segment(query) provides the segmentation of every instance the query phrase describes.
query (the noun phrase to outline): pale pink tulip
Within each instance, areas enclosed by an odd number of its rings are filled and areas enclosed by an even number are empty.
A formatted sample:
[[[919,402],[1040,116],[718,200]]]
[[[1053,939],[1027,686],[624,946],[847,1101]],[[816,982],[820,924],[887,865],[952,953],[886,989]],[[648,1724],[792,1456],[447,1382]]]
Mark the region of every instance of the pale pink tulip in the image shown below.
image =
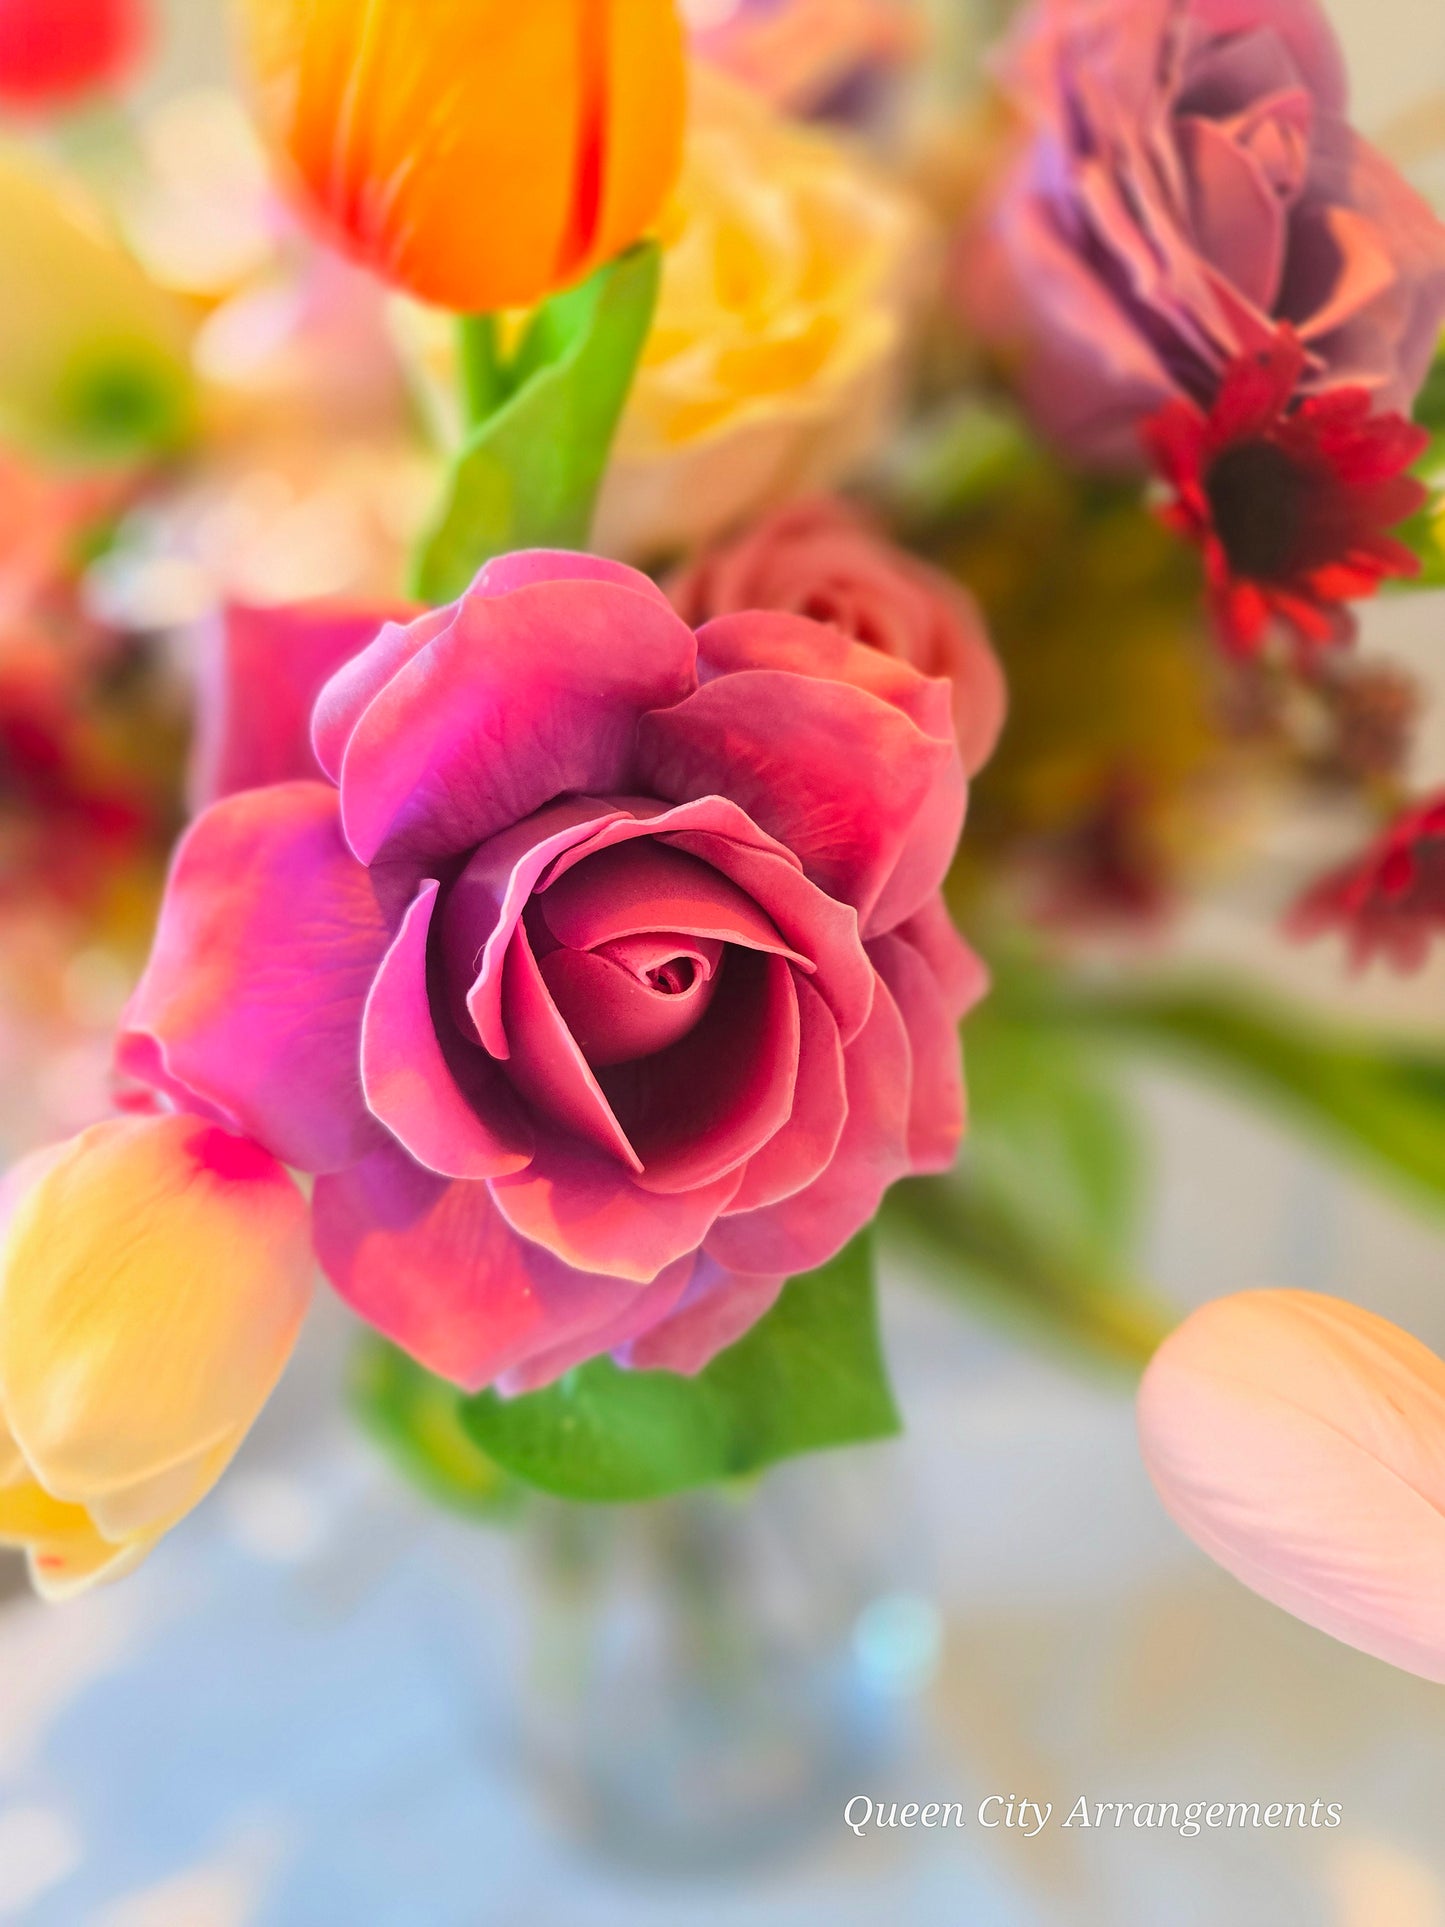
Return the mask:
[[[1445,1362],[1404,1331],[1349,1302],[1299,1291],[1261,1289],[1212,1302],[1193,1314],[1165,1341],[1146,1371],[1138,1402],[1143,1459],[1168,1512],[1198,1545],[1250,1588],[1314,1627],[1408,1671],[1445,1684]]]

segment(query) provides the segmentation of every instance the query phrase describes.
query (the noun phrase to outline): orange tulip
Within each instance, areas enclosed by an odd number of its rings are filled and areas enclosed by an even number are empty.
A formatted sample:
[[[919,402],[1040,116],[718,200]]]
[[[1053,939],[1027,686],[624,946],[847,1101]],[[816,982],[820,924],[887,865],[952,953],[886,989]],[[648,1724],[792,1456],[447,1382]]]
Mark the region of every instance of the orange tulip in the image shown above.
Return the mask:
[[[332,240],[387,280],[421,298],[457,312],[484,313],[534,302],[582,277],[639,239],[659,213],[678,169],[685,107],[684,39],[672,0],[258,0],[245,0],[262,118],[287,158],[301,194]]]

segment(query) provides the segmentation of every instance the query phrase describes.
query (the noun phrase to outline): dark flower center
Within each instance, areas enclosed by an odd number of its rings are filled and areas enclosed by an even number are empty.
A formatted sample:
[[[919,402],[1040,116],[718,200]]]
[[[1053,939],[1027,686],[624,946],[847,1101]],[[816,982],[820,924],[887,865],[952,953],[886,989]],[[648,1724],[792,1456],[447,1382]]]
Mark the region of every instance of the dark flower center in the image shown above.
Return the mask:
[[[1204,482],[1215,531],[1222,545],[1231,570],[1237,576],[1267,581],[1287,578],[1298,565],[1307,529],[1313,478],[1285,450],[1266,440],[1230,446],[1211,464]]]
[[[645,977],[650,986],[666,995],[683,995],[692,988],[698,974],[697,965],[691,957],[681,956],[645,971]]]

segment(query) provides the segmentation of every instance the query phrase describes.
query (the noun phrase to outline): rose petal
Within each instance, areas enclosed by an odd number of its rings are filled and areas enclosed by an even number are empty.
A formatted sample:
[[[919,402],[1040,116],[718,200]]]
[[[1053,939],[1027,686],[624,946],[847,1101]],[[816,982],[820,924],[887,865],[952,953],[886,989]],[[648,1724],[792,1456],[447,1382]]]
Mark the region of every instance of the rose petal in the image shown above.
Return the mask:
[[[473,1180],[523,1168],[531,1156],[535,1136],[503,1075],[477,1047],[458,1039],[449,1060],[438,1034],[438,1021],[450,1028],[450,1017],[436,1014],[428,990],[428,941],[439,884],[428,880],[411,905],[373,983],[366,1002],[361,1031],[361,1073],[364,1095],[373,1114],[395,1135],[415,1160],[443,1176]]]
[[[292,780],[315,779],[321,774],[311,740],[311,715],[319,691],[339,668],[361,652],[388,620],[388,614],[320,603],[270,608],[230,605],[207,627],[198,674],[197,723],[189,786],[193,812],[233,792]]]
[[[577,580],[604,582],[647,596],[669,608],[672,604],[651,577],[641,571],[607,557],[582,551],[531,549],[512,552],[493,558],[483,565],[468,594],[497,596],[540,583]]]
[[[531,1357],[498,1377],[495,1388],[504,1396],[511,1397],[544,1387],[578,1365],[624,1347],[668,1317],[684,1295],[699,1260],[689,1254],[664,1270],[651,1286],[629,1286],[630,1300],[604,1319]]]
[[[339,782],[346,742],[367,707],[393,677],[456,620],[459,604],[420,614],[408,624],[388,623],[373,645],[346,671],[332,678],[316,708],[315,729],[316,754],[327,774]],[[604,582],[666,602],[661,591],[646,575],[603,557],[578,552],[527,550],[496,557],[484,565],[467,593],[474,597],[494,597],[537,584],[563,580]]]
[[[510,1049],[502,1019],[502,979],[507,947],[540,878],[555,859],[575,845],[585,844],[595,831],[625,815],[621,806],[590,797],[561,799],[480,845],[449,890],[442,920],[442,947],[453,1014],[463,1031],[469,1025],[492,1056],[505,1059]]]
[[[613,1111],[641,1161],[636,1184],[646,1192],[672,1194],[710,1183],[739,1168],[784,1125],[792,1110],[799,1057],[798,1000],[792,967],[780,957],[735,948],[728,954],[716,994],[704,1019],[676,1044],[653,1055],[601,1069],[597,1075]]]
[[[558,947],[543,956],[538,967],[559,1015],[594,1071],[668,1049],[695,1028],[711,1004],[719,983],[724,947],[715,939],[698,939],[679,931],[618,939],[595,952]],[[663,980],[679,980],[670,989]]]
[[[706,1238],[703,1249],[725,1267],[748,1273],[789,1276],[814,1269],[828,1260],[874,1216],[886,1187],[909,1170],[907,1141],[910,1106],[910,1047],[903,1020],[887,986],[879,981],[869,1021],[845,1052],[848,1115],[836,1154],[820,1177],[800,1192],[764,1208],[721,1217]]]
[[[921,953],[896,933],[872,941],[868,952],[898,1007],[908,1034],[911,1052],[910,1109],[908,1127],[909,1164],[914,1173],[947,1171],[954,1162],[965,1124],[966,1108],[961,1047],[955,1018],[951,1016],[942,987]]]
[[[777,670],[861,689],[909,717],[924,734],[946,742],[951,733],[951,687],[940,677],[920,673],[916,666],[861,643],[831,625],[782,611],[756,610],[716,617],[697,631],[700,677],[705,681],[746,670]]]
[[[564,1021],[541,974],[524,926],[518,926],[508,948],[503,976],[502,1019],[509,1046],[508,1077],[533,1108],[542,1132],[548,1124],[589,1144],[633,1172],[641,1172],[642,1161],[613,1110],[598,1079]]]
[[[345,750],[353,730],[371,702],[395,675],[456,621],[457,605],[449,605],[421,614],[409,622],[385,622],[370,644],[341,665],[318,691],[311,720],[313,753],[325,774],[334,782],[339,782]]]
[[[542,1144],[527,1171],[493,1181],[490,1188],[501,1213],[524,1239],[542,1245],[575,1268],[651,1283],[674,1261],[696,1250],[711,1226],[739,1189],[741,1169],[689,1191],[670,1195],[643,1191],[616,1160],[556,1141]]]
[[[661,840],[655,823],[652,837],[612,843],[578,859],[574,850],[570,864],[556,866],[537,897],[541,920],[561,944],[585,951],[619,938],[655,931],[675,931],[790,956],[794,962],[811,971],[809,959],[789,949],[777,928],[748,895],[713,867]]]
[[[730,1208],[735,1212],[748,1211],[782,1200],[809,1185],[826,1169],[836,1152],[848,1113],[844,1056],[836,1020],[807,980],[794,979],[800,1024],[797,1074],[791,1110],[785,1123],[748,1161],[741,1186]]]
[[[896,927],[893,934],[905,940],[923,956],[940,986],[950,1016],[956,1024],[985,996],[990,984],[988,968],[956,929],[942,895],[936,895],[908,920]]]
[[[725,835],[682,829],[668,832],[669,841],[708,862],[739,885],[763,909],[795,952],[811,959],[814,969],[810,982],[831,1009],[845,1043],[851,1041],[867,1020],[877,978],[866,956],[853,907],[834,898],[803,876],[792,859]]]
[[[1201,40],[1225,40],[1263,28],[1277,37],[1287,49],[1297,71],[1306,82],[1321,107],[1342,115],[1347,108],[1348,80],[1341,48],[1324,12],[1308,0],[1193,0]]]
[[[402,915],[393,878],[358,865],[341,839],[336,792],[321,783],[294,783],[240,793],[211,806],[182,839],[173,861],[149,963],[122,1020],[116,1059],[121,1070],[167,1092],[177,1104],[231,1122],[294,1167],[314,1172],[341,1168],[377,1144],[381,1134],[363,1099],[360,1075],[360,1038],[364,1001]]]
[[[599,1276],[574,1269],[512,1232],[483,1182],[450,1182],[422,1169],[390,1145],[350,1170],[317,1180],[313,1204],[315,1246],[322,1268],[340,1295],[358,1314],[433,1372],[472,1391],[635,1308],[648,1296],[649,1288],[615,1276]],[[655,1305],[670,1305],[691,1270],[690,1255],[676,1275],[657,1277]]]
[[[799,855],[806,873],[828,894],[853,904],[865,929],[886,892],[893,922],[907,916],[937,887],[953,855],[962,821],[963,777],[950,725],[946,743],[919,730],[902,712],[860,689],[778,670],[745,670],[709,683],[676,705],[644,716],[639,731],[640,765],[648,787],[679,802],[716,792],[738,803],[757,824]]]
[[[693,1277],[675,1309],[655,1321],[642,1335],[616,1346],[615,1353],[620,1363],[637,1370],[666,1370],[693,1376],[709,1364],[716,1355],[738,1341],[773,1306],[787,1280],[783,1277],[744,1275],[726,1271],[705,1254],[700,1254]]]
[[[546,581],[495,597],[471,593],[459,604],[455,619],[376,693],[349,735],[341,772],[342,815],[348,841],[363,862],[398,852],[425,858],[467,850],[568,792],[596,794],[634,790],[636,728],[644,712],[678,702],[696,685],[694,636],[659,597],[599,581]]]
[[[1143,1460],[1168,1512],[1191,1538],[1246,1585],[1307,1623],[1394,1665],[1445,1683],[1445,1362],[1396,1326],[1343,1301],[1297,1291],[1256,1291],[1218,1300],[1196,1311],[1161,1346],[1146,1372],[1138,1399]]]
[[[1186,117],[1177,122],[1176,137],[1188,177],[1194,236],[1203,255],[1237,290],[1241,297],[1267,314],[1272,308],[1282,277],[1286,237],[1285,211],[1254,160],[1230,135],[1210,121]]]

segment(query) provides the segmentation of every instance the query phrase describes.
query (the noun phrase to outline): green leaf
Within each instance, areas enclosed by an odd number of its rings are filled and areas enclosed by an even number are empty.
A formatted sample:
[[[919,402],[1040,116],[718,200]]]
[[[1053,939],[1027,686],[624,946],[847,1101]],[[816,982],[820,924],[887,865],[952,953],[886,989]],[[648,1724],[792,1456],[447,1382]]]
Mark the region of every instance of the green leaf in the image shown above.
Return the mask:
[[[465,1396],[456,1386],[433,1375],[387,1341],[370,1336],[358,1346],[349,1388],[351,1403],[362,1423],[398,1466],[428,1497],[467,1515],[497,1518],[513,1512],[523,1497],[514,1482],[479,1448],[460,1423],[459,1408]]]
[[[757,1472],[777,1461],[804,1452],[890,1436],[900,1428],[881,1357],[875,1312],[870,1241],[866,1233],[826,1266],[792,1281],[767,1317],[694,1378],[661,1371],[632,1372],[601,1358],[575,1369],[550,1388],[509,1400],[487,1391],[461,1404],[462,1423],[487,1455],[521,1480],[561,1497],[596,1502],[636,1501]]]
[[[1412,413],[1416,422],[1432,435],[1432,454],[1438,460],[1445,452],[1445,344],[1443,342],[1416,398]]]
[[[1113,1036],[1148,1049],[1166,1051],[1271,1101],[1298,1124],[1383,1175],[1396,1179],[1433,1208],[1445,1207],[1445,1051],[1415,1048],[1306,1015],[1244,989],[1210,984],[1128,992],[1068,995],[1058,1006],[1057,1020],[1073,1029]]]
[[[455,458],[440,514],[419,548],[414,567],[414,592],[425,601],[442,604],[463,592],[483,562],[500,553],[529,546],[584,547],[614,435],[651,322],[661,270],[657,244],[646,242],[606,265],[583,284],[548,301],[535,313],[510,364],[497,362],[491,320],[469,317],[463,325],[463,377],[470,410],[481,414]]]
[[[883,477],[895,518],[908,530],[920,533],[952,523],[982,507],[993,507],[1012,491],[1037,483],[1048,467],[1048,456],[1029,432],[1019,411],[1005,404],[971,396],[934,415],[902,436],[888,460]]]
[[[1049,1230],[1055,1241],[1084,1247],[1104,1262],[1121,1260],[1131,1248],[1137,1223],[1143,1159],[1135,1120],[1096,1047],[1081,1038],[1060,1038],[1058,1028],[1009,1013],[1000,995],[971,1015],[964,1037],[972,1119],[962,1158],[971,1183],[1012,1201],[1016,1211]]]
[[[1412,409],[1414,419],[1432,438],[1415,471],[1431,490],[1430,500],[1413,516],[1391,532],[1420,558],[1421,571],[1413,577],[1393,579],[1388,586],[1394,590],[1432,589],[1445,586],[1445,472],[1445,345],[1440,349]]]

